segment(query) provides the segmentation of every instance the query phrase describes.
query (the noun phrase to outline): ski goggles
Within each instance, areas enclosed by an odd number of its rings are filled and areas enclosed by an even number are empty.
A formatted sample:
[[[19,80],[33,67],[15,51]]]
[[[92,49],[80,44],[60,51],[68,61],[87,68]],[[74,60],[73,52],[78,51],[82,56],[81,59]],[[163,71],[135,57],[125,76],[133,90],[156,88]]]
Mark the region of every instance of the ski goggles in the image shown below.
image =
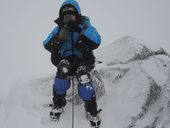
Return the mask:
[[[63,7],[62,14],[64,14],[68,12],[75,12],[76,14],[76,10],[72,7],[65,7],[64,9]]]

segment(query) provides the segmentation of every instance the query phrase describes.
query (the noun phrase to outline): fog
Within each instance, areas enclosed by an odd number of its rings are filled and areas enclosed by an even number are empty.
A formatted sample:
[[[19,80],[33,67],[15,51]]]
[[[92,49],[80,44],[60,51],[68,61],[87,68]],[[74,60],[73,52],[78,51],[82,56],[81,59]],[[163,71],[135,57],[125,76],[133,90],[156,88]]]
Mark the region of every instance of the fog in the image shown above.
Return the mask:
[[[5,93],[9,86],[13,84],[13,81],[19,80],[26,77],[33,78],[39,76],[45,76],[52,73],[55,73],[56,69],[50,62],[50,55],[43,47],[42,41],[46,38],[49,33],[55,26],[54,20],[58,17],[58,11],[63,1],[64,0],[50,0],[46,1],[38,0],[1,0],[0,3],[0,45],[1,43],[0,52],[1,61],[0,66],[0,79],[1,83],[0,88],[0,93]],[[170,51],[170,40],[169,36],[170,30],[170,1],[168,0],[105,0],[101,1],[97,0],[78,0],[79,3],[82,10],[82,14],[90,17],[92,24],[96,27],[102,38],[102,45],[100,46],[110,43],[119,38],[126,35],[131,35],[136,37],[142,40],[147,45],[153,47],[164,47],[168,51]]]

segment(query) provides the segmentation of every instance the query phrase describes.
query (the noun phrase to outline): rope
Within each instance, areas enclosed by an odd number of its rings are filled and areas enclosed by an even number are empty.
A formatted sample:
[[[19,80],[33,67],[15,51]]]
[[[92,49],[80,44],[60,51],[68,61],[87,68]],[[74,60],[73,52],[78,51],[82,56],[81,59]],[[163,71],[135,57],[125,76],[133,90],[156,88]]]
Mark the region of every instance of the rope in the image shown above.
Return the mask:
[[[74,75],[72,75],[72,128],[74,128]],[[74,50],[74,46],[72,45],[74,45],[73,38],[73,32],[71,32],[71,37],[72,51],[72,61],[71,66],[73,72],[74,68],[73,70],[74,65],[73,62],[74,64],[73,59],[73,55],[74,51],[72,50]]]
[[[72,128],[74,128],[74,76],[72,76]]]

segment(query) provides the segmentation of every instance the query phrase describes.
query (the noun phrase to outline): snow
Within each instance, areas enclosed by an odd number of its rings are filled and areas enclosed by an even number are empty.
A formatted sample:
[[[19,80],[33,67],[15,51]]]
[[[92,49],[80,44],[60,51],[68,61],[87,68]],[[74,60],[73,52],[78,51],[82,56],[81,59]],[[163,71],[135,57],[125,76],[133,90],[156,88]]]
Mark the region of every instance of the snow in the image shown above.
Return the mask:
[[[156,126],[159,128],[166,128],[170,127],[169,120],[170,122],[169,116],[170,112],[169,107],[170,95],[169,91],[170,85],[169,83],[170,79],[170,58],[166,55],[160,55],[150,54],[146,51],[149,56],[144,56],[145,58],[140,58],[132,59],[137,54],[145,54],[142,50],[144,47],[152,51],[134,37],[126,36],[99,50],[96,54],[97,58],[104,63],[97,64],[96,68],[99,72],[104,82],[105,90],[105,95],[98,100],[98,107],[104,109],[101,113],[102,123],[102,127],[113,128],[113,127],[120,128],[127,128],[131,126],[135,128],[140,128]],[[0,124],[1,128],[10,128],[14,127],[19,128],[28,128],[32,127],[41,128],[52,128],[56,127],[55,123],[49,121],[49,112],[51,109],[48,104],[52,103],[52,87],[53,81],[51,81],[52,76],[47,75],[42,77],[38,76],[31,79],[27,78],[23,78],[20,80],[13,83],[9,89],[9,93],[5,96],[0,98]],[[75,128],[80,128],[78,127],[86,128],[90,126],[85,117],[84,105],[75,105]],[[64,112],[58,125],[57,126],[59,128],[67,128],[71,127],[72,109],[72,103],[69,101],[65,107]]]
[[[162,1],[156,0],[143,0],[139,1],[133,0],[125,1],[121,0],[117,1],[102,1],[96,5],[97,0],[89,1],[91,0],[79,1],[83,14],[89,16],[93,24],[102,36],[102,45],[109,44],[109,46],[101,47],[96,51],[97,59],[104,62],[102,64],[98,64],[97,68],[100,72],[105,84],[105,88],[106,92],[104,96],[98,100],[99,108],[103,109],[101,115],[104,127],[113,128],[127,128],[130,123],[134,124],[136,128],[141,128],[152,125],[157,116],[159,117],[155,124],[158,128],[170,128],[170,113],[169,109],[170,103],[170,61],[168,56],[164,55],[154,55],[141,59],[135,60],[136,55],[142,51],[144,44],[148,44],[150,49],[155,52],[152,47],[162,46],[166,51],[170,50],[169,39],[170,30],[169,25],[170,18],[169,11],[169,0]],[[41,128],[55,128],[55,124],[50,123],[48,119],[48,114],[50,110],[45,104],[51,103],[51,85],[49,88],[48,84],[53,84],[53,82],[49,82],[47,78],[57,70],[50,62],[50,56],[44,49],[42,45],[42,41],[55,25],[52,21],[58,16],[58,9],[64,0],[40,1],[30,1],[16,0],[12,1],[6,0],[0,0],[0,10],[1,22],[0,27],[1,39],[0,56],[1,60],[0,71],[1,75],[0,79],[1,83],[0,88],[0,128],[28,128],[32,127]],[[146,113],[142,118],[135,121],[133,119],[138,117],[138,113],[142,112],[141,108],[146,101],[150,88],[150,83],[155,83],[161,87],[162,90],[160,98],[156,100],[155,104],[150,105]],[[83,105],[76,105],[75,110],[75,127],[88,127],[89,125],[85,119]],[[68,101],[65,111],[58,128],[66,128],[71,126],[71,103]],[[117,40],[110,44],[109,43],[117,38],[128,34],[133,35],[140,38],[140,40],[130,36],[126,36]],[[102,8],[106,8],[99,12]],[[39,82],[31,82],[33,81],[41,81]],[[148,42],[141,41],[142,39]]]

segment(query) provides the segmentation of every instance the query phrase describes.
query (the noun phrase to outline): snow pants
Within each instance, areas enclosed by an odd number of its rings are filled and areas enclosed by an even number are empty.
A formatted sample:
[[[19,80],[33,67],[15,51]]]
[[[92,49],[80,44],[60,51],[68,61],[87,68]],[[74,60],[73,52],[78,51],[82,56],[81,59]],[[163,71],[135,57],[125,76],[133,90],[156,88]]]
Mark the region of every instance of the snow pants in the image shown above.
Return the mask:
[[[74,76],[75,74],[78,81],[79,82],[77,86],[79,95],[84,101],[85,105],[85,109],[87,112],[91,112],[89,113],[94,116],[97,115],[97,108],[96,97],[93,82],[91,79],[90,73],[90,69],[86,64],[81,61],[82,62],[78,62],[78,65],[76,65]],[[70,87],[70,76],[71,64],[68,60],[64,59],[65,60],[61,60],[57,67],[58,70],[54,81],[53,88],[53,101],[55,106],[59,108],[62,107],[64,107],[66,104],[66,99],[65,99],[67,91]]]

